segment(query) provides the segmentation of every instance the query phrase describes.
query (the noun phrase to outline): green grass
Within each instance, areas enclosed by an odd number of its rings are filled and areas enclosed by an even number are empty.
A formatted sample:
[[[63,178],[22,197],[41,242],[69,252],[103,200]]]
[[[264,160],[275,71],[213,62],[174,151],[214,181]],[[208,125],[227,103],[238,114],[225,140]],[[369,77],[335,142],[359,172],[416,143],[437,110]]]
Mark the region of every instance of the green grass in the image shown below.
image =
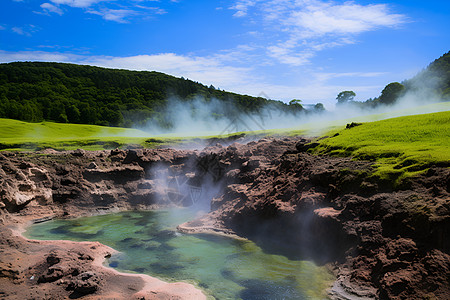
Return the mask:
[[[402,179],[423,172],[433,165],[445,167],[450,167],[450,111],[435,113],[400,117],[367,123],[348,129],[335,130],[328,132],[327,137],[318,139],[319,145],[312,152],[337,156],[350,156],[357,159],[374,161],[376,169],[374,175],[381,179],[393,181],[394,184],[400,184]]]
[[[59,150],[70,150],[80,148],[88,150],[98,150],[110,148],[123,147],[127,145],[138,145],[146,147],[151,147],[162,143],[177,142],[176,138],[161,138],[157,140],[152,139],[144,132],[134,129],[119,128],[89,125],[52,123],[53,122],[30,123],[14,120],[0,118],[0,150],[33,150],[45,148],[51,148]]]
[[[51,148],[57,150],[74,150],[80,148],[86,150],[99,150],[119,148],[134,147],[153,148],[164,145],[167,146],[193,143],[208,144],[208,139],[217,138],[227,138],[235,136],[245,135],[248,133],[237,133],[225,134],[218,136],[201,136],[179,137],[172,135],[159,135],[153,136],[148,133],[134,129],[74,124],[65,124],[49,122],[35,123],[30,123],[9,119],[0,118],[0,150],[29,151],[39,150],[47,148]],[[257,133],[250,133],[255,136]],[[263,132],[258,134],[265,135]]]

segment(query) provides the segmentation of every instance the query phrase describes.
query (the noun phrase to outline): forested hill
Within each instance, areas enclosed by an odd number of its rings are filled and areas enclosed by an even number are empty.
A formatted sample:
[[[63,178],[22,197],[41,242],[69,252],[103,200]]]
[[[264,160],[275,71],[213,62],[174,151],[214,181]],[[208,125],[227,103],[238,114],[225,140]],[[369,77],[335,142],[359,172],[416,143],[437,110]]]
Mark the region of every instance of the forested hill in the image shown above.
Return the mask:
[[[434,61],[426,68],[411,79],[407,80],[403,83],[407,90],[423,90],[432,92],[444,99],[450,99],[450,51]]]
[[[200,96],[205,101],[214,98],[230,103],[240,111],[256,112],[264,106],[268,104],[274,105],[282,109],[288,110],[293,108],[281,102],[227,92],[203,85],[184,78],[178,78],[157,72],[121,70],[62,63],[30,62],[16,62],[14,63],[0,64],[0,117],[35,122],[46,120],[50,121],[127,127],[138,124],[143,124],[149,119],[153,119],[164,125],[164,108],[170,96],[175,96],[184,101]]]

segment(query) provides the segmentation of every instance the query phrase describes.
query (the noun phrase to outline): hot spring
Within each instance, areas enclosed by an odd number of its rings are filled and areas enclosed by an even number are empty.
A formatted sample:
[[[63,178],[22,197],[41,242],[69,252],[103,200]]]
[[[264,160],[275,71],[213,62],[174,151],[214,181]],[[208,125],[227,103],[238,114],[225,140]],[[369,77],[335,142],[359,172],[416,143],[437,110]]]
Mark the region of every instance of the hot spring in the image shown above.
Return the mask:
[[[325,299],[325,290],[334,279],[325,267],[320,267],[309,261],[291,260],[284,256],[266,253],[252,241],[240,240],[221,236],[205,234],[182,234],[176,231],[176,226],[195,217],[195,213],[186,208],[167,211],[135,211],[65,220],[55,220],[31,226],[24,235],[30,239],[51,240],[98,241],[120,251],[105,262],[108,266],[124,272],[144,273],[170,282],[181,281],[192,283],[216,299]]]

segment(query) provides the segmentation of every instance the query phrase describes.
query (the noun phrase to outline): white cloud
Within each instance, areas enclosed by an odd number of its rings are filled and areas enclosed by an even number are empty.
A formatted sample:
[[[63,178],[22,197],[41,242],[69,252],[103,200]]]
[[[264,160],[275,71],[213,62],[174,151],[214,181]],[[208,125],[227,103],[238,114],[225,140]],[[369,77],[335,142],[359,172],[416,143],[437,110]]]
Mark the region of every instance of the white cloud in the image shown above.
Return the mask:
[[[80,56],[71,54],[63,54],[51,52],[37,51],[26,51],[12,52],[0,50],[0,62],[5,63],[9,62],[22,61],[36,61],[59,62],[76,62],[76,60],[80,58]]]
[[[21,35],[27,36],[31,36],[33,32],[34,33],[41,29],[40,28],[34,25],[30,24],[19,27],[12,27],[11,30],[15,33]]]
[[[247,13],[243,11],[238,11],[234,14],[232,15],[235,17],[243,17],[247,15]]]
[[[18,27],[14,27],[13,26],[12,31],[20,35],[25,35],[26,33],[22,28]]]
[[[364,6],[351,2],[347,2],[341,5],[335,5],[328,3],[318,3],[304,7],[300,10],[292,12],[289,17],[284,23],[289,26],[293,26],[305,30],[301,33],[313,36],[329,34],[355,34],[376,29],[380,27],[392,27],[404,23],[406,19],[403,15],[397,14],[391,14],[387,5],[383,4],[369,5]]]
[[[52,2],[59,5],[67,5],[72,7],[85,8],[92,6],[92,5],[102,1],[109,1],[107,0],[49,0]]]
[[[254,1],[252,0],[239,0],[241,1],[237,1],[237,3],[230,8],[237,11],[233,16],[236,17],[243,17],[247,15],[247,12],[249,8],[257,4],[258,0]]]
[[[99,15],[103,17],[103,19],[120,23],[127,23],[127,22],[126,18],[137,14],[137,12],[132,10],[120,9],[102,9],[101,11],[89,10],[88,13]]]
[[[63,10],[58,7],[52,4],[48,3],[44,3],[39,6],[46,11],[55,13],[61,15],[63,15]]]
[[[303,51],[299,53],[295,53],[292,48],[281,45],[274,45],[267,48],[269,56],[276,59],[282,63],[287,64],[293,66],[300,66],[309,63],[309,59],[315,55],[311,52]]]
[[[45,12],[34,12],[38,14],[47,14],[51,12],[63,15],[62,5],[74,8],[82,8],[86,13],[95,14],[101,16],[103,19],[120,23],[128,23],[128,20],[132,17],[138,16],[161,15],[168,13],[165,9],[158,7],[152,7],[141,5],[145,2],[152,2],[156,4],[159,0],[119,0],[121,1],[113,0],[47,0],[52,3],[43,3],[41,6]],[[174,3],[178,1],[170,1]]]
[[[89,57],[81,62],[84,63],[105,67],[130,69],[131,70],[153,70],[166,73],[175,76],[189,78],[207,84],[212,84],[216,86],[229,86],[235,84],[248,74],[249,69],[224,65],[220,60],[213,57],[197,57],[178,55],[171,53],[161,53],[163,54],[133,56],[129,57]]]
[[[362,33],[383,28],[394,28],[408,21],[405,15],[393,13],[387,4],[374,4],[362,5],[352,2],[339,3],[316,0],[272,0],[268,1],[256,0],[239,0],[229,8],[236,10],[235,17],[243,17],[248,16],[254,22],[258,22],[266,28],[266,32],[273,32],[277,38],[276,42],[266,41],[267,55],[284,64],[294,66],[307,65],[316,52],[326,49],[356,43],[355,37]]]
[[[152,11],[156,14],[163,15],[161,14],[166,14],[167,12],[166,10],[158,7],[149,7],[140,5],[136,5],[133,7],[143,9],[145,10]]]

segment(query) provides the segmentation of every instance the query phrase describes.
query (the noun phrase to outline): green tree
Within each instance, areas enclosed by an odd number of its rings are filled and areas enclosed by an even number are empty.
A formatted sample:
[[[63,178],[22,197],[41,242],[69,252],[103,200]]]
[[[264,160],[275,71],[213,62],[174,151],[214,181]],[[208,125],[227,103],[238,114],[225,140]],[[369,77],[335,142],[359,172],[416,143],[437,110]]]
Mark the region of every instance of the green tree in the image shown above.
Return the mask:
[[[348,101],[353,101],[354,97],[356,96],[355,92],[351,91],[343,91],[339,93],[336,98],[337,100],[337,104],[344,104],[350,102]]]
[[[322,103],[318,103],[314,105],[314,111],[318,112],[322,112],[325,111],[324,105]]]
[[[289,107],[291,112],[296,113],[303,110],[304,109],[301,103],[303,101],[298,99],[294,99],[289,102]]]
[[[379,103],[385,104],[389,105],[395,103],[398,98],[403,94],[405,87],[401,84],[397,82],[392,82],[394,83],[389,83],[383,90],[381,93],[380,97],[378,99]]]
[[[70,123],[79,123],[81,114],[78,108],[74,105],[71,105],[65,108],[66,112],[67,118]]]

